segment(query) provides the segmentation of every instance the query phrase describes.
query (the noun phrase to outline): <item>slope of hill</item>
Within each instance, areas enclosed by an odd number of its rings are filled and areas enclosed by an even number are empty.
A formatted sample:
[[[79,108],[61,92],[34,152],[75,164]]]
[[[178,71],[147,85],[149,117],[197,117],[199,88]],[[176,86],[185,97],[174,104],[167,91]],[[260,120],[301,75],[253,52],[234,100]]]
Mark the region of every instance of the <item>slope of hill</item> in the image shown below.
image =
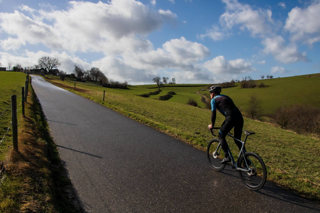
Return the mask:
[[[145,98],[137,95],[157,90],[156,85],[131,86],[127,89],[118,89],[106,88],[99,86],[89,86],[84,83],[77,84],[75,91],[73,83],[67,81],[63,82],[57,79],[49,78],[51,82],[70,91],[80,95],[103,105],[129,117],[191,144],[200,149],[205,150],[208,142],[212,137],[207,130],[207,126],[210,122],[210,110],[200,108],[186,105],[186,101],[191,97],[196,97],[199,102],[200,96],[195,95],[197,91],[201,90],[207,85],[198,85],[189,87],[178,85],[174,87],[164,87],[159,95],[164,95],[169,91],[173,91],[178,95],[168,101],[163,101],[155,100],[156,96],[152,96]],[[248,150],[256,152],[263,158],[266,164],[268,172],[268,180],[295,190],[303,194],[319,199],[320,191],[319,178],[318,171],[314,169],[319,167],[317,159],[320,152],[320,146],[319,139],[311,135],[300,135],[294,132],[285,130],[270,124],[245,118],[245,122],[244,129],[258,133],[251,137],[246,145]],[[281,79],[265,80],[269,88],[245,89],[240,89],[240,86],[224,90],[224,93],[229,95],[237,101],[241,100],[250,93],[247,91],[257,91],[262,96],[272,96],[270,97],[264,97],[271,102],[280,102],[285,97],[294,102],[298,97],[303,101],[311,99],[308,94],[315,96],[319,88],[318,84],[319,80],[316,75],[304,81],[302,76]],[[231,151],[236,152],[236,145],[229,139],[229,144]],[[218,112],[217,121],[217,125],[221,124],[224,118]],[[299,95],[301,92],[301,87],[305,87],[305,91],[304,95]],[[317,104],[318,100],[315,98],[312,104]],[[102,100],[105,89],[105,101]],[[278,94],[285,90],[285,94]],[[288,95],[292,93],[292,97]]]

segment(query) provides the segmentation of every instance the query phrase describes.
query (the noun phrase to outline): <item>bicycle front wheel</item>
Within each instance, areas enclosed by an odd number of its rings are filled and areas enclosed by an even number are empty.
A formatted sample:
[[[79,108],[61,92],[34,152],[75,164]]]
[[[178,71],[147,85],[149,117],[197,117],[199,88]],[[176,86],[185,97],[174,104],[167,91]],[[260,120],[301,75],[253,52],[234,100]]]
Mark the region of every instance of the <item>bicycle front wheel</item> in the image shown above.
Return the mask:
[[[238,166],[239,167],[249,171],[244,171],[238,170],[240,175],[241,179],[246,186],[247,187],[252,190],[257,190],[261,189],[264,185],[266,181],[267,177],[267,174],[266,167],[262,159],[258,154],[251,152],[247,152],[248,153],[245,153],[246,162],[243,157],[243,156],[239,159]]]
[[[219,140],[218,139],[214,139],[210,141],[207,148],[207,156],[210,163],[210,164],[215,171],[220,171],[224,169],[226,165],[227,164],[221,164],[221,160],[223,159],[222,153],[223,151]]]

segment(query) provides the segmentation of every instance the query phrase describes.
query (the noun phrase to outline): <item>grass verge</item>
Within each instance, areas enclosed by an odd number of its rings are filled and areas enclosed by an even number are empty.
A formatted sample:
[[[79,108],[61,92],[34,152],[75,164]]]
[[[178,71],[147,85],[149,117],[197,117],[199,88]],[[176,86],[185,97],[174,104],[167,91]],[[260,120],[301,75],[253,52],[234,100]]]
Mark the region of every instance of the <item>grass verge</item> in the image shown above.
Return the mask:
[[[47,123],[41,107],[33,90],[30,90],[28,97],[28,101],[26,104],[26,115],[22,121],[18,134],[18,152],[11,150],[9,154],[11,159],[7,167],[6,176],[0,188],[0,212],[78,212],[82,210],[78,204],[77,199],[66,171],[61,161],[56,147],[50,135]]]

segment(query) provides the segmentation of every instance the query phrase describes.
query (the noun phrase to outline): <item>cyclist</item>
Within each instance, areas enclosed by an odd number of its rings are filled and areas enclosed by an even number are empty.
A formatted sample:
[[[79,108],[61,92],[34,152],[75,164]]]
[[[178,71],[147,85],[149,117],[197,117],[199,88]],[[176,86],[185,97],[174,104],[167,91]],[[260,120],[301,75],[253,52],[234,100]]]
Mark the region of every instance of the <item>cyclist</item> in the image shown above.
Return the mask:
[[[212,123],[207,126],[210,131],[214,126],[216,118],[216,108],[226,117],[219,131],[219,137],[222,148],[225,154],[225,158],[220,162],[223,164],[231,161],[228,151],[229,149],[227,142],[225,138],[229,131],[234,127],[234,138],[241,139],[242,132],[243,126],[243,118],[241,113],[237,107],[236,107],[231,98],[225,95],[220,94],[221,92],[221,86],[210,86],[209,90],[211,98],[211,107],[212,111],[211,120]],[[242,145],[239,141],[234,140],[240,151]]]

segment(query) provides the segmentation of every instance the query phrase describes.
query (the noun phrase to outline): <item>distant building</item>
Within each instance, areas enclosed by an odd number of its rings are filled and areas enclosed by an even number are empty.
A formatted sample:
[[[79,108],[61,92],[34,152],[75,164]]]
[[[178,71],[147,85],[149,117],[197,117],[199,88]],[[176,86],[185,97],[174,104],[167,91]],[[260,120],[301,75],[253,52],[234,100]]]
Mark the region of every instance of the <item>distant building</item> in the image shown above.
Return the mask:
[[[49,74],[56,75],[60,72],[59,71],[58,69],[51,69],[50,71],[49,69]]]
[[[0,71],[6,71],[6,67],[0,67]]]
[[[41,69],[32,69],[30,70],[30,74],[34,74],[41,75],[43,73],[44,73],[45,70],[43,68]]]

